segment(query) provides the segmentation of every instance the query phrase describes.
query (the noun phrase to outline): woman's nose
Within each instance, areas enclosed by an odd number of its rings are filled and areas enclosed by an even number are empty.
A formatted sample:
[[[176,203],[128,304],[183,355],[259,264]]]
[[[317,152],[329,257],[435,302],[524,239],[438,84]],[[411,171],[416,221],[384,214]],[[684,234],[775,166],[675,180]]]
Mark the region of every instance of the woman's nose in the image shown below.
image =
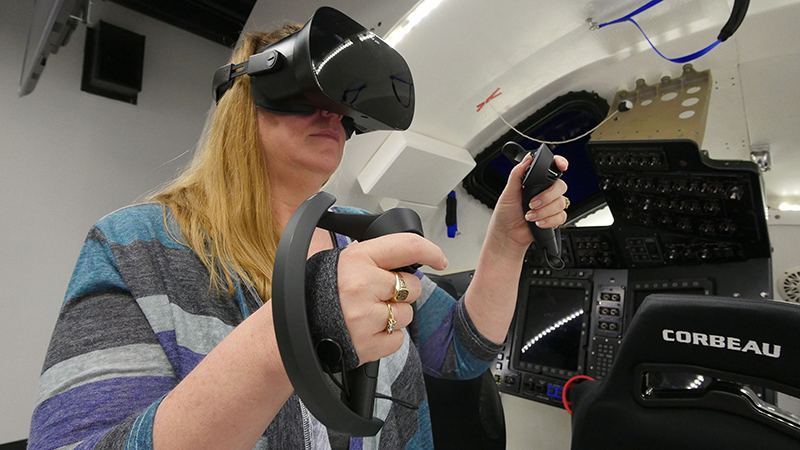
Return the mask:
[[[333,117],[338,120],[341,120],[343,117],[343,115],[339,114],[329,111],[321,109],[318,109],[319,113],[324,117],[328,118],[329,117]]]

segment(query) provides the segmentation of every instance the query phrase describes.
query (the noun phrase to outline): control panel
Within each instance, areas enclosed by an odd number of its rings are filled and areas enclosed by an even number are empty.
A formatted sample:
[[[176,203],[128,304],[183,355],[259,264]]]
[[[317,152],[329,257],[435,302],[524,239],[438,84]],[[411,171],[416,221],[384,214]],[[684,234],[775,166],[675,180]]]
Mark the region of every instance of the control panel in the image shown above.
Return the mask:
[[[607,227],[590,227],[588,228],[563,228],[562,235],[564,254],[571,256],[570,260],[565,260],[565,265],[569,267],[588,268],[624,268],[625,259],[619,244],[611,229]]]
[[[556,270],[550,268],[526,266],[522,272],[516,312],[508,337],[491,370],[501,392],[560,407],[563,385],[575,375],[587,375],[600,381],[609,374],[631,321],[647,296],[659,293],[687,295],[715,295],[752,298],[769,297],[771,290],[771,262],[768,257],[741,262],[637,269],[615,269],[567,268]]]
[[[627,273],[623,271],[597,271],[593,279],[594,284],[593,297],[593,311],[588,343],[588,357],[589,363],[585,374],[599,380],[607,375],[619,347],[626,326],[625,317],[627,294],[626,290],[627,280]]]
[[[588,142],[587,151],[596,171],[601,189],[614,218],[612,229],[628,268],[727,262],[769,257],[770,253],[764,201],[762,194],[760,174],[756,165],[748,161],[720,161],[710,159],[706,153],[699,150],[694,141],[670,141],[610,142]]]
[[[563,386],[568,380],[576,375],[588,373],[600,378],[611,364],[625,327],[625,287],[627,280],[625,270],[566,269],[556,271],[544,268],[533,268],[528,270],[519,291],[518,309],[510,337],[495,363],[493,372],[500,391],[554,405],[560,405]]]
[[[613,226],[580,228],[567,226],[561,228],[562,259],[565,267],[610,269],[655,268],[704,264],[722,264],[771,257],[766,217],[766,210],[759,168],[751,161],[729,161],[713,160],[691,140],[666,141],[590,141],[586,146],[588,158],[598,179],[599,189],[614,219]]]
[[[563,268],[555,269],[539,257],[535,248],[528,252],[521,278],[515,317],[505,345],[492,370],[500,392],[561,407],[563,385],[575,375],[586,375],[599,380],[609,375],[630,322],[647,296],[656,293],[764,298],[772,297],[771,254],[760,174],[756,165],[748,161],[714,161],[692,141],[670,141],[590,141],[585,148],[598,179],[600,189],[614,218],[613,225],[602,227],[560,227]]]

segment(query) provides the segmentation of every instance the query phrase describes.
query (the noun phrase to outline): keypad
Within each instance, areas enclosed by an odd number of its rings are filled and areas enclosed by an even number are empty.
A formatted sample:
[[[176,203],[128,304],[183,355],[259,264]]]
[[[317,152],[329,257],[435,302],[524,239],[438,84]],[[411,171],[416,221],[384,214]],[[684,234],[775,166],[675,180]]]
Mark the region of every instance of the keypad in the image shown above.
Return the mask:
[[[616,355],[616,345],[607,343],[598,343],[595,349],[595,379],[599,380],[604,378],[607,376]]]

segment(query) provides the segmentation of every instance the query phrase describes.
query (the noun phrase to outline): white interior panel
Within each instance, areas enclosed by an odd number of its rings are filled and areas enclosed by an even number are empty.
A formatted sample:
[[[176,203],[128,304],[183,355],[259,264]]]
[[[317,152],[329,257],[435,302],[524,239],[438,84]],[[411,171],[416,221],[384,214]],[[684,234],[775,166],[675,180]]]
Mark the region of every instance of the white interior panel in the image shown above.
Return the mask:
[[[364,193],[376,196],[395,198],[400,200],[436,206],[475,166],[475,162],[466,150],[413,132],[393,132],[381,146],[358,176],[358,181]]]

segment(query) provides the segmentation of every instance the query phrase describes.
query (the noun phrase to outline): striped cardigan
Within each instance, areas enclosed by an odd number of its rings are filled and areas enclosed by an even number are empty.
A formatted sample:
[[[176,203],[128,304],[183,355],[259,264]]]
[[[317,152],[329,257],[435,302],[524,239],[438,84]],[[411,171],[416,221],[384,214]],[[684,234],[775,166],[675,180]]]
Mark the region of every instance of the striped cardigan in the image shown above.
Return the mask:
[[[174,240],[182,234],[171,215],[167,214],[168,231],[161,204],[151,203],[126,207],[101,219],[91,229],[81,251],[46,356],[32,420],[28,449],[152,449],[153,416],[161,400],[224,338],[253,311],[260,307],[260,301],[238,285],[233,296],[209,290],[209,274],[195,253]],[[420,406],[415,412],[385,400],[376,400],[375,415],[386,422],[376,437],[350,439],[350,449],[424,449],[433,447],[430,420],[422,372],[442,377],[469,379],[484,372],[501,347],[489,341],[475,329],[461,301],[456,301],[418,271],[424,292],[415,303],[415,321],[403,331],[406,339],[400,350],[382,360],[377,392],[402,398]],[[330,448],[331,438],[324,426],[311,416],[296,395],[292,395],[256,444],[256,449]],[[338,247],[350,243],[347,237],[336,235]],[[334,208],[341,211],[354,212],[352,208]]]

